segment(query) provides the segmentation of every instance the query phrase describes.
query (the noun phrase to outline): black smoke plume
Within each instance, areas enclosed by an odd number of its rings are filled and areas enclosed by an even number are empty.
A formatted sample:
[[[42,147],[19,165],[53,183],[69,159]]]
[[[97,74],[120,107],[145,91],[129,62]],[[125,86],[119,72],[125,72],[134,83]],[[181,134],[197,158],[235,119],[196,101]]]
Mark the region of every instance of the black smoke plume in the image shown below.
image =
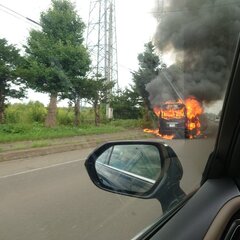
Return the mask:
[[[185,98],[191,95],[202,101],[209,103],[222,99],[224,94],[229,77],[232,63],[240,29],[240,0],[170,0],[163,2],[163,10],[159,17],[159,9],[155,9],[156,16],[161,18],[156,31],[153,41],[156,48],[163,54],[169,51],[173,51],[176,55],[176,62],[167,68],[155,79],[146,86],[152,106],[159,105],[160,102],[178,98],[176,91]],[[170,86],[169,81],[175,86],[175,90]],[[160,6],[162,2],[158,2]]]

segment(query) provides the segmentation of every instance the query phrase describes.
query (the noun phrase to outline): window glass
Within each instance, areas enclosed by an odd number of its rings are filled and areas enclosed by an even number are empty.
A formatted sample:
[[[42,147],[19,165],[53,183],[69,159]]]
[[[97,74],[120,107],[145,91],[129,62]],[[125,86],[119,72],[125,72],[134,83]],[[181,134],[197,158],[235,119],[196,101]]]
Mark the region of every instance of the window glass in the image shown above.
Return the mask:
[[[109,165],[110,166],[129,172],[151,179],[156,180],[159,176],[161,172],[161,162],[160,155],[158,150],[155,146],[147,145],[121,145],[117,146],[114,146],[112,153],[110,158]]]

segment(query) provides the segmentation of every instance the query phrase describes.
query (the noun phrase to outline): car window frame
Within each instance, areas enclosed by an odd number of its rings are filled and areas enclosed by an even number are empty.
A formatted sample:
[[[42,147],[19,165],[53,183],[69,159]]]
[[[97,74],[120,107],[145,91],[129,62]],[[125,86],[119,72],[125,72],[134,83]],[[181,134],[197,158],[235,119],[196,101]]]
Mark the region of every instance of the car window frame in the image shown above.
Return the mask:
[[[205,168],[203,174],[201,185],[208,179],[211,179],[227,177],[240,177],[240,163],[236,157],[233,153],[237,151],[235,150],[240,148],[236,141],[240,135],[240,110],[239,106],[240,98],[240,58],[240,38],[238,38],[237,44],[231,70],[231,72],[223,104],[222,113],[219,124],[218,132],[213,152],[210,155]]]
[[[220,179],[226,177],[230,177],[235,178],[240,176],[240,166],[240,162],[234,153],[235,153],[237,149],[239,153],[240,143],[236,140],[240,140],[240,108],[238,108],[238,104],[240,101],[240,54],[240,38],[239,36],[237,43],[230,75],[228,84],[225,96],[216,140],[213,152],[211,153],[204,169],[201,184],[199,188],[188,194],[186,198],[167,213],[159,218],[158,220],[147,228],[146,228],[135,237],[134,240],[140,240],[150,239],[159,232],[164,225],[180,211],[195,194],[207,180],[212,179]],[[240,180],[236,179],[236,183],[240,188]],[[236,176],[236,168],[239,172]]]

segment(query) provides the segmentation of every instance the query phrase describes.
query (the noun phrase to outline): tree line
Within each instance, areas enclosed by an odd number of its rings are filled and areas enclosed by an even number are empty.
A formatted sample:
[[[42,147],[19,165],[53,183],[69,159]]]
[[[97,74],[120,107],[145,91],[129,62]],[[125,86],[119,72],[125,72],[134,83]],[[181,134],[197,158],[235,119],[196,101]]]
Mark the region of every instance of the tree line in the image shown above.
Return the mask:
[[[100,116],[99,111],[101,103],[106,103],[107,92],[114,87],[114,82],[109,82],[101,76],[87,76],[91,63],[91,57],[87,49],[84,45],[84,35],[85,24],[77,13],[74,5],[69,0],[52,0],[52,6],[46,11],[41,13],[40,20],[41,30],[31,30],[28,37],[26,45],[23,46],[24,53],[20,55],[20,50],[13,45],[8,43],[4,38],[0,39],[0,123],[4,123],[4,115],[7,98],[23,98],[26,94],[26,90],[30,88],[38,92],[47,93],[50,97],[47,114],[45,121],[45,126],[52,127],[56,126],[57,99],[67,99],[73,104],[75,117],[73,122],[77,127],[80,123],[80,103],[81,99],[85,99],[93,106],[95,115],[95,124],[98,125],[100,121]],[[139,67],[137,71],[132,72],[133,80],[133,84],[124,90],[120,90],[112,95],[110,100],[111,104],[114,109],[114,116],[121,118],[140,118],[144,116],[147,120],[149,111],[151,108],[148,98],[148,93],[145,89],[145,85],[153,79],[158,73],[160,64],[158,56],[154,52],[154,46],[150,43],[146,43],[144,52],[138,55]]]

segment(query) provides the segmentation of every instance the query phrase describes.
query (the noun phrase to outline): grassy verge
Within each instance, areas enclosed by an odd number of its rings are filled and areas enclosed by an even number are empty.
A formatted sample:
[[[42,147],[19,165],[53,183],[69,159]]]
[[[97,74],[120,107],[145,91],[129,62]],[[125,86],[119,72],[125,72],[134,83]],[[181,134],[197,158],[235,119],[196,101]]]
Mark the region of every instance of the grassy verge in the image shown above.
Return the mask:
[[[121,120],[111,120],[113,121],[109,122],[109,126],[116,127],[122,127],[127,129],[132,128],[132,129],[137,128],[143,128],[144,124],[143,120],[141,119],[137,120],[133,119],[129,119],[123,120],[123,119]]]
[[[33,125],[13,124],[4,124],[0,126],[0,143],[5,143],[10,142],[30,140],[38,140],[58,138],[68,137],[75,136],[80,136],[96,134],[110,133],[121,132],[127,128],[120,126],[114,126],[109,124],[98,126],[100,127],[90,126],[73,127],[69,126],[60,126],[53,128],[46,128],[41,125]],[[37,147],[36,145],[32,147]]]

